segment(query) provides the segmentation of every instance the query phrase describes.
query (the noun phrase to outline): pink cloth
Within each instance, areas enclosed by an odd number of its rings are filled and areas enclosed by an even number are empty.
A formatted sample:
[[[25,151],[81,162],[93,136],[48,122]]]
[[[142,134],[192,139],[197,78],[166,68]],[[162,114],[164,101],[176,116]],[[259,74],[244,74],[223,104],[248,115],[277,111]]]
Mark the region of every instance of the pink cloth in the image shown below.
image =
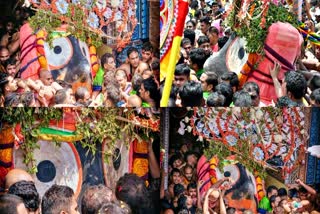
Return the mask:
[[[37,36],[33,35],[33,31],[28,22],[20,28],[20,39],[21,57],[24,57],[21,62],[21,68],[23,68],[29,63],[30,63],[25,71],[21,73],[21,78],[24,79],[30,78],[34,80],[39,79],[38,74],[40,67],[38,60],[35,60],[31,63],[32,60],[37,58],[37,51],[35,47],[36,45],[36,37]]]
[[[224,36],[224,34],[223,30],[222,30],[220,25],[221,19],[216,19],[218,20],[214,20],[211,25],[212,26],[216,27],[218,29],[219,33],[219,38]]]
[[[276,52],[293,65],[296,59],[300,55],[301,47],[303,40],[302,36],[299,34],[298,30],[291,25],[287,23],[278,22],[271,25],[268,30],[270,32],[267,36],[265,43],[269,46]],[[267,55],[273,60],[271,61],[269,60],[265,57],[262,62],[259,63],[258,69],[268,76],[263,75],[255,71],[251,72],[248,77],[247,82],[251,81],[255,82],[259,85],[260,89],[260,97],[262,102],[266,104],[271,104],[273,99],[275,103],[277,99],[274,86],[271,78],[269,68],[274,68],[274,63],[272,61],[278,61],[278,60],[265,50],[266,55]],[[277,78],[282,81],[284,78],[284,74],[286,71],[282,67]],[[269,82],[268,84],[263,81]],[[279,63],[283,66],[283,64]]]

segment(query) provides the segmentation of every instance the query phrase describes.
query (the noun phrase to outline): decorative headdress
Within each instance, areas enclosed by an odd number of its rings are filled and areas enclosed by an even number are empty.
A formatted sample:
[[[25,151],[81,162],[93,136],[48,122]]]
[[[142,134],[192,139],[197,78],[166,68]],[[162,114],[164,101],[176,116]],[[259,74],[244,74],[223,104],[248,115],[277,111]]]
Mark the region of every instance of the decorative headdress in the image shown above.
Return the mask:
[[[85,42],[89,40],[91,44],[97,47],[101,45],[101,36],[111,40],[110,44],[115,44],[115,48],[120,49],[124,48],[130,41],[137,22],[135,15],[135,0],[122,0],[118,1],[104,0],[35,0],[30,0],[30,2],[37,12],[29,21],[31,26],[35,31],[43,27],[49,35],[63,24],[67,24],[68,26],[67,31],[72,35]],[[50,36],[47,41],[50,43]]]

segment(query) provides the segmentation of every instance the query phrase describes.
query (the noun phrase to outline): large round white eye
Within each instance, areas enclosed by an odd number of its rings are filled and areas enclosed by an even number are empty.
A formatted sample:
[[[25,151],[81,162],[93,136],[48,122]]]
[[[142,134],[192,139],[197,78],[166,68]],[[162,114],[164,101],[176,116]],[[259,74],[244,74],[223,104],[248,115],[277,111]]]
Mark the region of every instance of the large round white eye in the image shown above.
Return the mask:
[[[218,180],[223,178],[226,177],[230,177],[232,179],[232,183],[236,183],[240,178],[240,171],[237,165],[231,164],[227,165],[223,167],[223,172],[218,171],[217,176]]]
[[[49,66],[51,70],[55,70],[60,69],[64,67],[68,64],[70,60],[73,55],[73,47],[71,42],[68,38],[64,37],[60,37],[53,40],[52,47],[51,49],[48,43],[45,43],[44,45],[46,58]]]
[[[247,61],[248,59],[248,53],[246,53],[245,49],[245,45],[246,43],[244,39],[238,37],[234,40],[233,40],[228,49],[226,55],[226,65],[229,71],[235,72],[238,74],[242,69],[242,68]]]
[[[36,174],[32,175],[40,195],[42,197],[47,189],[49,189],[53,184],[64,185],[71,187],[77,195],[80,193],[82,182],[82,172],[81,161],[78,153],[74,145],[71,143],[62,142],[60,146],[55,146],[54,142],[42,141],[38,141],[40,148],[34,151],[34,155],[38,172]],[[14,158],[15,167],[27,170],[27,166],[23,162],[23,153],[20,149],[15,151]]]
[[[90,54],[88,46],[86,43],[80,40],[79,41],[79,46],[81,50],[82,55],[88,60],[89,64],[91,64],[90,58]]]

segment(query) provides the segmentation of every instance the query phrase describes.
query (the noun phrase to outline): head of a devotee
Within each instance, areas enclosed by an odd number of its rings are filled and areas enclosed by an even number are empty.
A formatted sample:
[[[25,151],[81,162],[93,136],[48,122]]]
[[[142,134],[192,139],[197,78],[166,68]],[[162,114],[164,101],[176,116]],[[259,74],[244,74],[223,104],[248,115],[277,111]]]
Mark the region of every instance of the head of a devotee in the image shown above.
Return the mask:
[[[200,28],[202,33],[206,35],[207,32],[211,24],[211,20],[210,17],[205,16],[201,18],[200,21]]]
[[[24,181],[19,181],[10,186],[9,190],[8,191],[9,194],[13,194],[18,196],[22,198],[24,202],[24,204],[30,214],[37,214],[39,213],[40,201],[40,197],[35,185],[33,181],[28,181],[22,180]]]
[[[150,63],[153,57],[153,47],[151,43],[149,42],[145,42],[142,47],[141,51],[142,55],[142,61],[148,63]]]
[[[81,213],[84,214],[95,214],[104,203],[107,203],[112,201],[113,200],[113,196],[112,191],[111,189],[101,184],[100,185],[96,185],[87,187],[82,197],[81,204]]]
[[[271,186],[268,186],[267,191],[267,197],[269,198],[274,195],[274,196],[278,195],[278,188],[273,185],[269,185]]]
[[[26,208],[22,199],[18,196],[10,194],[2,194],[4,195],[0,195],[0,213],[7,214],[28,214],[28,210]]]
[[[11,170],[10,170],[7,174],[5,178],[5,188],[8,189],[9,189],[10,186],[20,181],[34,181],[32,177],[29,173],[22,169],[16,168]]]
[[[186,179],[190,182],[193,178],[194,170],[192,166],[187,164],[184,168],[184,175]]]
[[[66,186],[58,185],[55,184],[49,188],[45,193],[42,199],[41,207],[42,213],[43,214],[79,214],[77,201],[73,191],[70,187]]]
[[[133,68],[137,68],[139,66],[140,60],[139,53],[138,49],[134,47],[130,47],[127,51],[127,54],[128,60],[130,64]]]
[[[5,47],[1,47],[0,50],[0,63],[3,64],[4,64],[4,62],[10,58],[10,54],[9,50]]]
[[[53,83],[54,79],[53,81],[53,77],[51,71],[49,71],[46,69],[41,69],[39,72],[39,78],[42,82],[44,85],[49,86]]]
[[[101,58],[101,64],[106,72],[111,71],[115,71],[116,67],[116,65],[115,60],[113,55],[109,53],[105,53]]]
[[[178,88],[182,87],[190,78],[190,68],[185,64],[180,64],[176,66],[174,76],[174,85]]]

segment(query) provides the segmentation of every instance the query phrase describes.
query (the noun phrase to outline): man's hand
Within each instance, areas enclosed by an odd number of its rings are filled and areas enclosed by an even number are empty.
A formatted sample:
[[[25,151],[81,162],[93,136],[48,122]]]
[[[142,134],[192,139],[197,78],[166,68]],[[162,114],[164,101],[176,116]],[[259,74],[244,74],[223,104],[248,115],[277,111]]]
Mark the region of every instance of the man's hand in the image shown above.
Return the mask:
[[[274,66],[272,70],[269,66],[269,68],[270,74],[273,79],[276,78],[277,78],[278,75],[281,68],[281,64],[280,66],[279,62],[275,61],[274,64]]]

